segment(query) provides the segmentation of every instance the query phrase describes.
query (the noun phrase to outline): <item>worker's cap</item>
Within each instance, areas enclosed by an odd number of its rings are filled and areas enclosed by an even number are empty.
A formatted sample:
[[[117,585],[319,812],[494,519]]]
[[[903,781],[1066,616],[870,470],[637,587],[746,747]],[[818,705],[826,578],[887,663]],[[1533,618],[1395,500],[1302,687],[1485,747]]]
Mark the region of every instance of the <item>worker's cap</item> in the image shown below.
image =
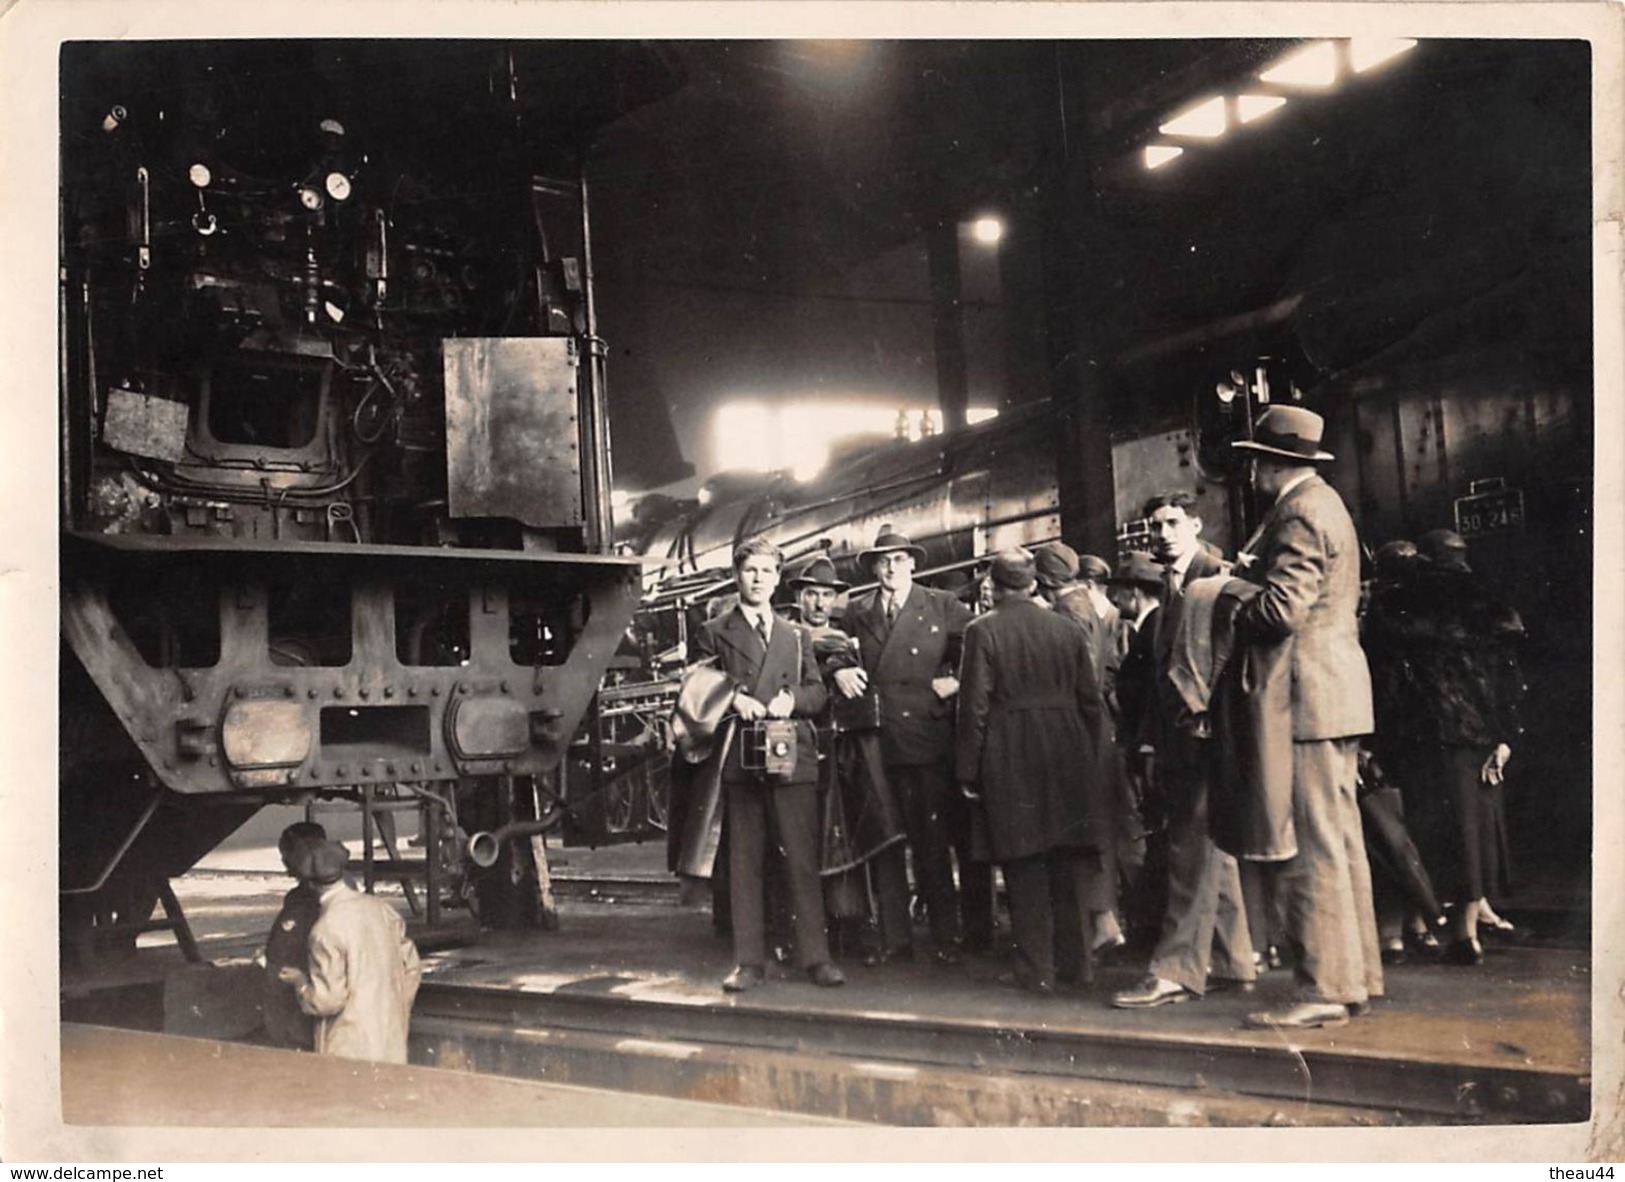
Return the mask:
[[[994,555],[990,569],[990,577],[996,586],[1015,591],[1030,589],[1036,578],[1034,556],[1023,548],[1011,548],[1000,551]]]
[[[1034,554],[1035,575],[1039,584],[1046,588],[1060,587],[1077,579],[1079,571],[1079,557],[1076,551],[1063,542],[1053,541],[1039,548]]]

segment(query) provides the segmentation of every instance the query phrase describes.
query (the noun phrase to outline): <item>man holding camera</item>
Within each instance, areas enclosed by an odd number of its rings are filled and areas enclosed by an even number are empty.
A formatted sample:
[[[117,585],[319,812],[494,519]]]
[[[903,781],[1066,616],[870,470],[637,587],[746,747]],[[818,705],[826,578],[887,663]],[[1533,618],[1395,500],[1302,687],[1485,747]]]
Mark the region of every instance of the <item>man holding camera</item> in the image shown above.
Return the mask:
[[[817,986],[843,985],[845,977],[830,959],[820,885],[818,860],[817,753],[811,720],[827,701],[813,648],[796,625],[775,615],[770,602],[782,575],[783,553],[760,537],[740,544],[733,559],[739,602],[734,609],[704,625],[693,637],[694,660],[713,660],[732,683],[731,709],[738,720],[719,750],[728,839],[729,896],[736,966],[723,983],[724,991],[739,992],[764,984],[767,954],[764,913],[764,869],[773,849],[782,857],[798,962]],[[793,720],[790,726],[768,725]]]

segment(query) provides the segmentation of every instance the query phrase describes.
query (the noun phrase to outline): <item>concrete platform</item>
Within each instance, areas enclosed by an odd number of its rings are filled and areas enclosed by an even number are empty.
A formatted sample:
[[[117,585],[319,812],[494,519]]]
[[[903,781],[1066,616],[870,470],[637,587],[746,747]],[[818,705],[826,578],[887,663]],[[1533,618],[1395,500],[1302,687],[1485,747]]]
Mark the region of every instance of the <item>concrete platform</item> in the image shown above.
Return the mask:
[[[215,1041],[65,1023],[62,1030],[62,1110],[65,1124],[94,1126],[451,1128],[455,1127],[722,1127],[757,1128],[839,1124],[803,1115],[468,1074],[429,1067],[376,1064]]]
[[[895,964],[873,969],[848,965],[846,987],[820,990],[786,967],[773,970],[767,986],[743,995],[723,995],[718,984],[732,962],[727,944],[712,934],[708,916],[669,905],[570,906],[561,932],[533,935],[487,934],[478,945],[432,955],[414,1018],[414,1052],[430,1062],[678,1094],[714,1096],[840,1116],[910,1123],[1024,1123],[1038,1111],[1090,1121],[1127,1102],[1089,1092],[1094,1085],[1173,1089],[1123,1112],[1135,1123],[1163,1123],[1172,1100],[1255,1098],[1252,1108],[1198,1106],[1191,1123],[1375,1123],[1580,1120],[1589,1110],[1589,957],[1579,949],[1497,948],[1479,970],[1409,964],[1390,971],[1389,997],[1345,1028],[1289,1034],[1242,1028],[1245,1013],[1287,1001],[1291,974],[1270,973],[1253,995],[1223,994],[1151,1011],[1112,1010],[1109,994],[1134,982],[1142,970],[1133,964],[1106,969],[1090,990],[1043,1000],[999,984],[1000,961],[974,957],[959,967]],[[917,1088],[927,1087],[922,1073],[969,1072],[977,1087],[944,1090],[942,1104],[885,1109],[861,1079],[914,1071]],[[995,1076],[1006,1085],[1028,1081],[1025,1099],[999,1098],[985,1082]],[[741,1052],[769,1056],[770,1068]]]
[[[1254,995],[1221,995],[1151,1011],[1111,1010],[1109,994],[1138,980],[1144,956],[1104,969],[1091,991],[1038,1000],[997,983],[1007,964],[983,957],[952,968],[899,963],[872,970],[847,961],[848,986],[822,991],[786,969],[773,970],[768,987],[737,997],[719,991],[732,956],[703,909],[683,908],[656,846],[557,851],[553,863],[562,921],[560,931],[476,935],[465,927],[423,939],[428,970],[414,1016],[413,1061],[483,1073],[892,1125],[1314,1125],[1579,1121],[1589,1112],[1591,968],[1572,910],[1535,907],[1516,943],[1487,941],[1489,961],[1477,969],[1413,963],[1388,970],[1389,997],[1345,1028],[1288,1035],[1242,1029],[1242,1015],[1287,999],[1291,974],[1270,973]],[[242,851],[175,884],[208,957],[239,972],[268,926],[289,880],[273,872],[275,851]],[[177,973],[174,947],[145,949],[146,980],[184,981],[202,999],[231,987],[205,973]],[[223,1035],[236,1032],[172,1023],[184,1006],[154,1002],[148,990],[148,1028]],[[69,1017],[136,1025],[83,1008]]]

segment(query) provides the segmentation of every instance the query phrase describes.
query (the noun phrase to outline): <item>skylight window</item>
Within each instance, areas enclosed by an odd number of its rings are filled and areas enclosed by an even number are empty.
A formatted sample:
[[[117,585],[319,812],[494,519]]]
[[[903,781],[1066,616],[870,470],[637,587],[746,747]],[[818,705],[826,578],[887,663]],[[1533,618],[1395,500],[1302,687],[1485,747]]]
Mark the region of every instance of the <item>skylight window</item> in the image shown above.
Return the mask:
[[[1240,122],[1245,125],[1263,117],[1285,105],[1287,99],[1281,96],[1250,94],[1243,94],[1237,97],[1237,114]]]
[[[1417,40],[1402,38],[1356,38],[1350,40],[1350,61],[1352,70],[1356,73],[1362,73],[1383,63],[1416,46]]]
[[[1335,44],[1324,41],[1315,43],[1293,52],[1278,60],[1276,64],[1258,75],[1261,81],[1277,85],[1312,88],[1331,87],[1338,79],[1337,54]]]
[[[1182,154],[1184,149],[1176,146],[1159,144],[1153,144],[1145,147],[1145,165],[1147,169],[1156,169],[1170,162]]]
[[[1213,138],[1220,136],[1227,130],[1228,124],[1224,99],[1216,96],[1191,108],[1160,125],[1159,129],[1163,134],[1186,137]]]

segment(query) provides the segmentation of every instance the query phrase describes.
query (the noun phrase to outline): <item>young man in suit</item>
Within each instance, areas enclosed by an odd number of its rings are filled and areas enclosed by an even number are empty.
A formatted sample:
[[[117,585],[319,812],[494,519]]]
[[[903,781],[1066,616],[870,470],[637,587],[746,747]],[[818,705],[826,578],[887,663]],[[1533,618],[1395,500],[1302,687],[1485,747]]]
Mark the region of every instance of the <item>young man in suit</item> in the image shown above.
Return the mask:
[[[1360,592],[1360,550],[1354,524],[1340,496],[1318,475],[1316,466],[1335,457],[1321,449],[1324,419],[1300,406],[1271,406],[1258,420],[1251,440],[1234,443],[1253,459],[1255,489],[1274,502],[1238,560],[1237,571],[1263,588],[1235,616],[1237,645],[1291,647],[1291,694],[1278,725],[1290,728],[1292,745],[1292,816],[1298,854],[1280,868],[1275,884],[1285,904],[1288,933],[1300,951],[1296,973],[1301,1000],[1283,1011],[1249,1014],[1248,1026],[1295,1029],[1344,1024],[1384,991],[1369,871],[1356,795],[1357,739],[1373,730],[1370,672],[1358,638],[1357,609]]]
[[[844,620],[845,631],[857,641],[862,666],[834,673],[836,690],[849,698],[860,697],[871,683],[879,689],[881,713],[881,748],[887,777],[902,806],[918,887],[927,903],[935,961],[950,964],[960,961],[960,901],[954,883],[951,824],[959,802],[952,799],[953,717],[959,655],[971,611],[952,594],[915,583],[913,575],[925,552],[902,535],[883,528],[874,546],[859,555],[860,563],[875,574],[879,588],[849,604]],[[965,895],[966,926],[974,944],[992,938],[991,868],[960,858],[961,889]]]
[[[1155,771],[1167,817],[1168,900],[1159,940],[1141,985],[1115,994],[1112,1005],[1121,1008],[1152,1008],[1204,996],[1210,984],[1251,989],[1257,973],[1237,861],[1217,848],[1208,832],[1209,742],[1193,733],[1181,695],[1168,673],[1185,589],[1198,578],[1224,573],[1225,565],[1204,547],[1200,538],[1202,523],[1192,494],[1181,491],[1152,497],[1142,511],[1152,525],[1154,549],[1165,579],[1163,605],[1151,619],[1152,684],[1147,701],[1148,724],[1140,737],[1155,752]]]
[[[764,984],[767,953],[764,913],[764,869],[774,847],[782,858],[798,962],[817,986],[841,986],[845,977],[830,960],[818,866],[817,749],[811,721],[823,707],[827,698],[812,645],[796,625],[775,615],[770,602],[781,576],[783,556],[776,546],[760,538],[745,542],[735,551],[734,566],[739,602],[732,610],[708,622],[695,634],[692,655],[697,662],[712,659],[734,684],[731,707],[738,720],[731,740],[720,743],[711,758],[723,760],[721,773],[728,838],[729,896],[736,966],[723,983],[724,991],[739,992]],[[763,719],[797,719],[795,763],[787,775],[769,775],[746,762],[747,728]]]

